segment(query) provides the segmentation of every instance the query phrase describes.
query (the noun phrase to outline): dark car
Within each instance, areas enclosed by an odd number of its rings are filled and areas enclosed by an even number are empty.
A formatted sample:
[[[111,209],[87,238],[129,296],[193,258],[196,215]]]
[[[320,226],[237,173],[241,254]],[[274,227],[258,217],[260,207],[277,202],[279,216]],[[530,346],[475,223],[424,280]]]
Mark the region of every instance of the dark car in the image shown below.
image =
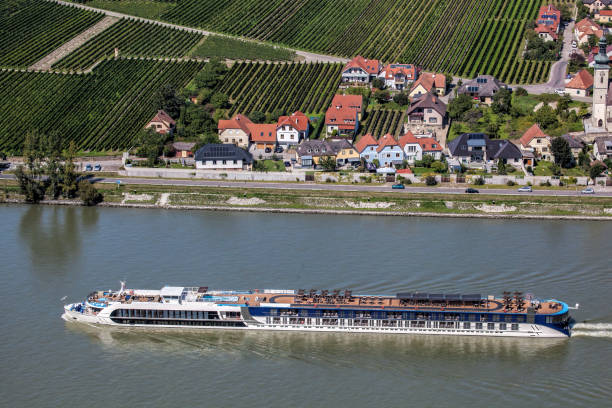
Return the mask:
[[[94,167],[94,171],[100,171],[102,170],[102,166],[100,164],[96,164]]]
[[[93,171],[93,168],[91,164],[87,164],[85,167],[85,171]]]
[[[480,192],[476,189],[472,188],[467,188],[465,191],[465,193],[471,194],[475,193],[479,193]]]
[[[283,147],[279,146],[277,146],[274,150],[275,153],[282,153],[283,151]]]
[[[269,147],[266,147],[265,149],[265,153],[271,153],[272,151],[273,150]]]
[[[284,164],[285,167],[291,167],[291,162],[287,161],[285,161]]]

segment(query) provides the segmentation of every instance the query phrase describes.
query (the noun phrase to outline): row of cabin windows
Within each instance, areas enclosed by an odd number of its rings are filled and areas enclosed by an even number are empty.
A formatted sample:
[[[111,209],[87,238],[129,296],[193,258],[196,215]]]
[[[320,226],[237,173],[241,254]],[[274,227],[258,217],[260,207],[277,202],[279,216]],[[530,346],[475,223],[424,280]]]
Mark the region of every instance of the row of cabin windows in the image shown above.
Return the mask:
[[[143,319],[110,318],[112,321],[119,324],[132,325],[136,324],[141,325],[160,325],[183,326],[198,326],[221,327],[246,327],[245,322],[235,321],[231,321],[191,320],[171,320]]]
[[[264,316],[301,317],[315,317],[350,318],[383,319],[447,321],[493,322],[503,322],[510,323],[515,322],[522,323],[526,322],[526,315],[506,314],[452,313],[453,312],[411,312],[363,311],[345,311],[318,309],[279,309],[271,308],[261,310]]]
[[[221,164],[225,165],[230,164],[239,164],[239,161],[237,160],[212,160],[212,164],[214,165]]]
[[[474,323],[470,322],[436,321],[408,320],[410,321],[394,320],[350,319],[326,318],[283,317],[266,317],[266,324],[318,325],[331,326],[381,327],[396,327],[454,329],[460,329],[469,330],[473,329],[480,330],[499,330],[504,331],[510,329],[515,331],[519,329],[519,323],[484,323],[480,322]]]
[[[162,310],[140,309],[117,309],[111,312],[111,317],[128,318],[134,318],[161,319],[178,319],[197,320],[201,319],[216,320],[220,319],[218,312],[214,311],[201,311],[179,310]]]

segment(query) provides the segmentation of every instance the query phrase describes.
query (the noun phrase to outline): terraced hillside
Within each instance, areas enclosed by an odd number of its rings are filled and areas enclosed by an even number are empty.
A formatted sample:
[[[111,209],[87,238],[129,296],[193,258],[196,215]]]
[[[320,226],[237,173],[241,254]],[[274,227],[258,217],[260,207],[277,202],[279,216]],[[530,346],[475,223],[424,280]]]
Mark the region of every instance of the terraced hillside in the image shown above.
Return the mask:
[[[231,69],[226,75],[217,90],[226,93],[233,102],[230,114],[237,112],[247,114],[254,111],[271,112],[280,109],[288,113],[298,110],[307,113],[320,113],[328,107],[339,85],[341,64],[317,63],[292,63],[278,64],[256,63],[239,63],[233,65]]]
[[[86,69],[102,58],[112,56],[116,47],[122,56],[178,57],[184,57],[203,37],[199,34],[155,25],[150,23],[138,22],[122,19],[55,64],[52,68],[63,69]]]
[[[26,67],[34,63],[75,36],[103,18],[103,14],[58,5],[50,2],[38,0],[7,0],[0,3],[0,67]]]
[[[522,61],[520,52],[526,23],[535,19],[541,0],[295,0],[177,0],[176,6],[168,7],[160,16],[161,20],[278,43],[293,47],[350,57],[358,54],[387,61],[415,63],[425,68],[466,77],[487,73],[511,83],[534,82],[543,80],[547,77],[550,62]]]
[[[405,110],[397,110],[377,109],[376,108],[368,110],[367,115],[361,123],[359,135],[372,134],[377,139],[388,133],[398,137],[400,134],[404,123],[405,115]]]
[[[91,74],[73,75],[11,71],[0,72],[0,108],[4,113],[0,117],[0,149],[9,152],[19,152],[26,132],[36,129],[41,132],[57,131],[65,142],[74,140],[80,150],[114,150],[132,146],[134,138],[154,114],[157,108],[155,100],[158,91],[165,85],[170,84],[179,88],[184,86],[204,64],[196,62],[166,62],[121,59],[104,61]]]

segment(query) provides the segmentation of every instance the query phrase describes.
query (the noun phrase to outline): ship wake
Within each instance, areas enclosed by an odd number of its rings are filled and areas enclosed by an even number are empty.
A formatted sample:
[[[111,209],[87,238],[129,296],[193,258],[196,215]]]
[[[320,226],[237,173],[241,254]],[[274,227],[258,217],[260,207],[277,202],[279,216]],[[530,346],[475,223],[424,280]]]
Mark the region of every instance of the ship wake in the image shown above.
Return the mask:
[[[572,328],[572,336],[589,337],[612,338],[612,323],[576,323]]]

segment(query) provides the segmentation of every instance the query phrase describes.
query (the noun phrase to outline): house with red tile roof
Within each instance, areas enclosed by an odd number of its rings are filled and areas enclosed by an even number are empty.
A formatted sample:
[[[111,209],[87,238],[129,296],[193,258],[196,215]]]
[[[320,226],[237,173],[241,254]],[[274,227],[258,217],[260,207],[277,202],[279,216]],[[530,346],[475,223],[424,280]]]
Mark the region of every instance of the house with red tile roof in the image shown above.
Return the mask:
[[[409,96],[411,99],[418,98],[423,95],[430,93],[442,96],[446,93],[446,76],[442,74],[423,72],[419,74],[417,80],[412,85],[409,92]]]
[[[280,116],[277,122],[276,129],[277,143],[280,145],[297,145],[300,141],[308,138],[310,125],[308,117],[300,111],[297,111],[289,116]]]
[[[565,90],[569,95],[578,96],[589,96],[591,93],[593,88],[594,78],[587,69],[583,69],[576,74],[565,86]]]
[[[156,133],[163,134],[170,134],[174,131],[176,124],[174,120],[163,110],[158,110],[154,117],[145,125],[145,129],[152,128]]]
[[[392,134],[386,134],[378,140],[378,146],[376,150],[378,154],[379,167],[393,167],[402,163],[404,159],[404,155],[403,151],[398,142]]]
[[[250,132],[249,125],[253,123],[246,115],[238,114],[228,120],[220,119],[218,123],[218,132],[220,141],[225,144],[234,144],[240,147],[247,148],[249,144],[250,136]]]
[[[612,6],[612,0],[582,0],[582,2],[585,6],[589,8],[590,13],[596,12],[608,6]]]
[[[538,124],[534,124],[522,135],[519,141],[521,149],[533,153],[535,157],[538,157],[544,160],[552,160],[552,155],[550,150],[551,144],[551,138],[542,131]]]
[[[360,138],[354,145],[356,150],[359,154],[362,159],[369,163],[373,163],[371,162],[378,157],[377,150],[378,146],[378,142],[372,135],[368,133]]]
[[[554,5],[550,4],[548,5],[544,5],[540,7],[536,22],[536,26],[535,30],[539,37],[545,41],[555,41],[558,39],[559,29],[561,21],[561,12]]]
[[[415,65],[409,64],[387,64],[382,70],[379,75],[379,78],[385,82],[385,86],[390,89],[400,91],[406,89],[417,79],[418,71]]]
[[[252,123],[247,125],[250,132],[250,142],[252,146],[254,145],[256,149],[263,150],[267,148],[271,149],[271,150],[275,148],[277,140],[277,131],[276,133],[277,125],[275,124],[260,124]]]
[[[331,106],[337,108],[349,108],[357,110],[359,119],[361,119],[362,114],[363,110],[363,99],[362,95],[349,95],[335,94],[332,100]]]
[[[363,100],[362,95],[335,95],[330,106],[326,112],[325,119],[326,135],[331,135],[335,132],[338,136],[345,137],[351,137],[357,134],[359,126],[359,120],[361,116]]]
[[[579,46],[583,44],[588,42],[590,36],[595,36],[599,40],[604,34],[603,29],[597,24],[588,18],[585,18],[575,24],[574,29],[574,38]]]
[[[366,59],[361,56],[356,56],[343,67],[342,74],[342,83],[361,83],[365,84],[368,83],[378,75],[381,69],[381,65],[379,60]]]
[[[612,21],[612,10],[608,9],[603,9],[598,11],[595,15],[595,20],[600,23],[611,23]]]
[[[410,164],[414,164],[415,160],[422,160],[423,151],[418,139],[414,135],[411,131],[409,131],[402,136],[401,136],[398,142],[404,153],[405,158]]]
[[[437,140],[431,137],[422,137],[416,139],[421,147],[423,155],[428,155],[432,156],[436,160],[440,160],[442,155],[443,148]]]

